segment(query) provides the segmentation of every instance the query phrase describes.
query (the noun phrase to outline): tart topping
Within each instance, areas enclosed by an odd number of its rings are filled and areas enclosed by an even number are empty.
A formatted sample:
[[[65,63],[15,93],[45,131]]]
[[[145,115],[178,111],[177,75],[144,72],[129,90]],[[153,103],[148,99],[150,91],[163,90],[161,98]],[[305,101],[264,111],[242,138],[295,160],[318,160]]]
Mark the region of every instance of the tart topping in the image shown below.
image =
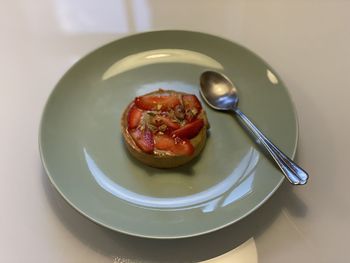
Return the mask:
[[[183,97],[182,98],[185,111],[185,116],[186,120],[190,122],[195,119],[202,108],[200,103],[198,99],[195,95],[183,95]]]
[[[128,116],[128,128],[131,129],[135,128],[139,125],[142,115],[142,110],[141,110],[134,105],[129,111]]]
[[[176,117],[177,118],[181,121],[185,118],[185,114],[184,107],[182,104],[180,104],[176,106],[174,110],[174,114]]]
[[[141,96],[135,98],[133,106],[132,105],[127,116],[128,126],[128,130],[132,138],[136,144],[143,152],[153,154],[155,150],[164,151],[176,155],[192,155],[195,149],[189,140],[197,136],[204,126],[204,120],[198,115],[202,110],[201,104],[195,95],[187,94],[183,95],[175,93],[167,93],[163,91],[164,93]]]
[[[130,132],[131,135],[133,139],[136,144],[143,152],[148,153],[153,153],[154,149],[154,144],[153,135],[151,131],[147,129],[140,130],[142,129],[140,128],[138,128]]]
[[[187,140],[182,140],[178,138],[175,139],[169,136],[164,134],[165,135],[156,135],[154,138],[155,144],[155,148],[159,150],[163,150],[168,151],[176,155],[191,155],[194,151],[194,149],[191,143]]]
[[[199,119],[187,124],[179,129],[176,130],[171,133],[172,137],[178,137],[182,139],[191,139],[195,137],[203,127],[204,126],[204,122],[202,119]]]
[[[163,110],[167,111],[173,108],[181,103],[179,98],[177,95],[165,94],[163,95],[147,95],[135,98],[135,103],[140,109],[147,110],[156,110],[158,111]]]
[[[165,116],[160,115],[156,115],[152,120],[153,124],[157,126],[158,127],[162,127],[162,126],[166,128],[168,127],[174,130],[179,129],[181,127],[180,124],[175,121],[175,122],[169,118]]]

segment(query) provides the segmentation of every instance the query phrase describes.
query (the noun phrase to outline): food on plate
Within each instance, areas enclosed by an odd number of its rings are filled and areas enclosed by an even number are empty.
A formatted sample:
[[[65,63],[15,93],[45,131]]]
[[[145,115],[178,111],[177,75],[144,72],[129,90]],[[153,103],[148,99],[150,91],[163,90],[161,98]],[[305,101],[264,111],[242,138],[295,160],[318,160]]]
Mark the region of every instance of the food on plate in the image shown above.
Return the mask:
[[[208,120],[200,102],[195,95],[171,90],[165,90],[159,89],[159,90],[137,97],[129,104],[123,113],[121,122],[123,137],[127,148],[133,157],[150,166],[161,168],[168,168],[180,166],[188,162],[197,156],[201,152],[205,145],[207,137],[207,130],[209,126]]]

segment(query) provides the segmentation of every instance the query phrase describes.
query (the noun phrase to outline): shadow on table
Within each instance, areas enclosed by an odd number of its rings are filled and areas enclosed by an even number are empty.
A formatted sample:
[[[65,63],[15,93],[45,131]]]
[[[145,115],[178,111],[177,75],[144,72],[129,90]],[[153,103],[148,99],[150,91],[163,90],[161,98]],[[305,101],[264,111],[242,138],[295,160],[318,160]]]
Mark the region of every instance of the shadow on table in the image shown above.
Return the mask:
[[[293,216],[302,217],[306,214],[307,209],[300,199],[299,200],[293,192],[293,187],[285,182],[273,196],[260,208],[242,220],[230,226],[212,233],[196,237],[173,240],[158,240],[134,237],[130,236],[107,229],[94,223],[80,214],[65,201],[54,188],[43,171],[42,174],[42,180],[46,195],[51,206],[54,212],[65,227],[86,245],[107,257],[111,257],[111,263],[114,260],[125,259],[138,262],[196,262],[205,260],[219,256],[239,246],[252,237],[256,238],[264,232],[274,221],[281,212],[281,208],[286,208]]]

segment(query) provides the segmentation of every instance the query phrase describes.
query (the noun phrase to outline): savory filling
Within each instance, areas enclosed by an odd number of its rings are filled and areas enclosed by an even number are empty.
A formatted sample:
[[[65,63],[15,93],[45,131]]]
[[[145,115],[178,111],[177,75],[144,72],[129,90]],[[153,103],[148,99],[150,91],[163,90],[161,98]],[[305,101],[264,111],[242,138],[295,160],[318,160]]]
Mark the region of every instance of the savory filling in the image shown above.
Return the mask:
[[[168,92],[161,90],[156,94],[152,94],[136,97],[129,109],[127,121],[128,121],[128,131],[135,143],[143,152],[151,154],[182,155],[191,155],[195,152],[190,140],[196,137],[205,124],[201,114],[202,107],[198,99],[195,95],[172,92]]]

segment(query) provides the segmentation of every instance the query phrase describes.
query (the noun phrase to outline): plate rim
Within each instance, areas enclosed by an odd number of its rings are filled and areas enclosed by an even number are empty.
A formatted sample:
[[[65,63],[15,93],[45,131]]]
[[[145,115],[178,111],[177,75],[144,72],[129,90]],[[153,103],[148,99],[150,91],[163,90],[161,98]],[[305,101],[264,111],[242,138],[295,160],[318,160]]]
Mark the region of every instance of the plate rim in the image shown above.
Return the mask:
[[[231,39],[210,33],[199,31],[170,29],[168,30],[153,30],[130,34],[120,37],[99,46],[84,54],[67,69],[59,78],[47,97],[41,115],[39,124],[38,141],[40,159],[46,175],[55,189],[66,202],[79,213],[96,224],[111,230],[131,236],[152,239],[178,239],[195,237],[211,233],[229,226],[243,219],[261,207],[279,188],[286,178],[283,175],[280,180],[270,192],[270,193],[251,209],[228,223],[203,231],[196,232],[195,234],[169,235],[165,236],[141,234],[123,230],[107,224],[100,222],[77,207],[61,190],[55,182],[47,166],[42,148],[43,140],[42,136],[43,128],[44,116],[50,102],[58,86],[65,76],[71,72],[76,65],[93,53],[115,43],[115,42],[136,36],[157,33],[185,33],[205,35],[211,37],[216,38],[230,42],[235,45],[251,54],[256,58],[262,61],[265,65],[269,67],[269,70],[273,70],[273,74],[276,75],[279,81],[282,85],[291,103],[291,106],[295,121],[295,132],[294,147],[290,157],[293,161],[295,157],[299,140],[299,120],[294,101],[287,86],[277,72],[262,57],[253,51]]]

